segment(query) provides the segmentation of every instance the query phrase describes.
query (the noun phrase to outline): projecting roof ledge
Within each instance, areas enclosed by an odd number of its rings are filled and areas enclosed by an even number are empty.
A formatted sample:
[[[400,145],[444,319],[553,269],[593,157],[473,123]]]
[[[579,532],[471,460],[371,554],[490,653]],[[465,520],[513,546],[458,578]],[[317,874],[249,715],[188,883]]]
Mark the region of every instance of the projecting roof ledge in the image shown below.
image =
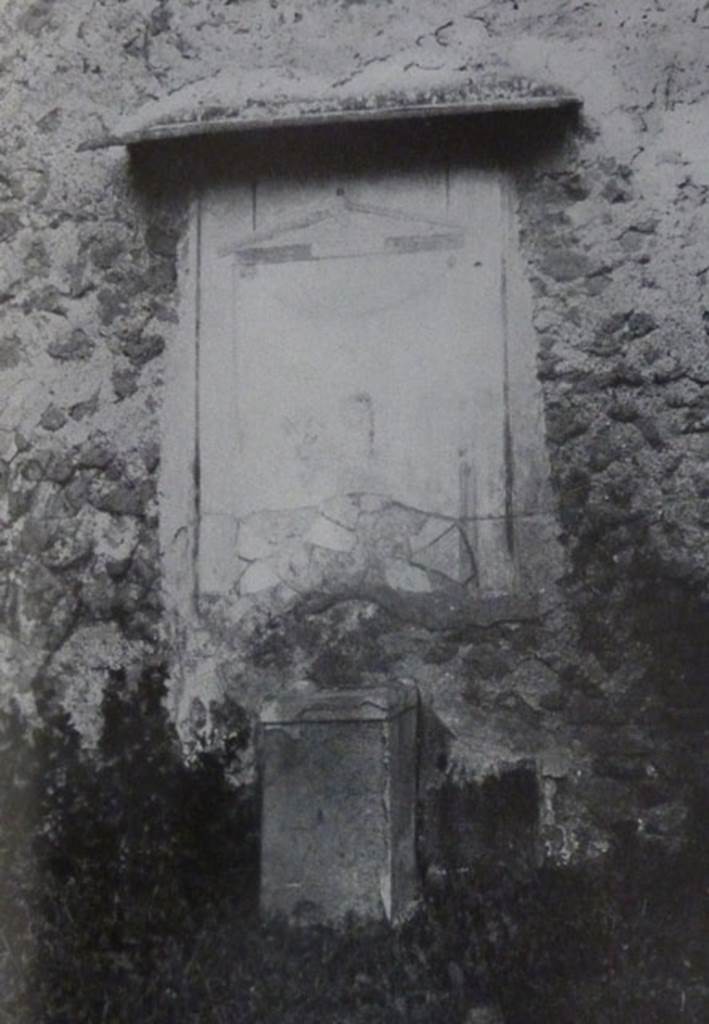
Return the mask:
[[[331,84],[313,76],[294,76],[291,82],[280,81],[274,88],[273,73],[233,77],[222,75],[184,87],[164,99],[153,101],[119,120],[109,135],[83,143],[81,149],[96,149],[170,139],[280,127],[362,121],[391,120],[480,113],[580,108],[581,99],[559,87],[534,81],[504,69],[484,73],[464,68],[451,76],[412,74],[389,74],[367,83],[365,75],[354,76],[352,82]]]

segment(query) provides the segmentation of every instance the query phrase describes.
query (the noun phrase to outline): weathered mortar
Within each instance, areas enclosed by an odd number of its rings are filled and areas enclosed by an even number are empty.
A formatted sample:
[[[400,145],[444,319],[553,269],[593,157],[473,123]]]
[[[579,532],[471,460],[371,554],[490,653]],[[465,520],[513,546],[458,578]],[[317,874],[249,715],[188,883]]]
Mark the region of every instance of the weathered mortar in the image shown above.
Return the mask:
[[[3,408],[0,423],[3,491],[2,616],[5,691],[30,709],[33,696],[66,704],[91,743],[107,668],[158,656],[160,622],[173,668],[175,713],[187,679],[196,700],[182,701],[186,745],[210,729],[203,710],[229,697],[255,710],[263,693],[307,675],[326,685],[377,683],[399,675],[414,679],[444,725],[429,760],[426,785],[434,792],[456,772],[479,778],[532,763],[539,776],[541,836],[553,853],[592,852],[619,823],[671,836],[681,820],[685,782],[697,778],[703,693],[701,626],[709,576],[705,538],[709,489],[707,382],[709,187],[701,140],[709,102],[701,54],[708,13],[691,0],[676,0],[664,12],[645,2],[624,13],[608,2],[563,13],[552,0],[469,9],[455,0],[442,3],[157,3],[75,0],[68,4],[10,2],[3,9],[5,127],[0,189]],[[353,593],[347,601],[259,607],[236,623],[206,608],[197,633],[161,619],[156,488],[161,445],[156,415],[163,400],[162,359],[176,332],[176,253],[186,214],[181,167],[131,166],[123,151],[79,155],[76,148],[134,106],[227,67],[287,67],[294,78],[314,70],[340,80],[407,51],[418,66],[474,59],[488,48],[504,53],[520,72],[553,79],[585,100],[585,125],[566,145],[516,169],[523,250],[532,283],[551,465],[568,565],[554,604],[522,618],[517,611],[490,622],[422,619],[413,600],[391,607],[376,593]]]

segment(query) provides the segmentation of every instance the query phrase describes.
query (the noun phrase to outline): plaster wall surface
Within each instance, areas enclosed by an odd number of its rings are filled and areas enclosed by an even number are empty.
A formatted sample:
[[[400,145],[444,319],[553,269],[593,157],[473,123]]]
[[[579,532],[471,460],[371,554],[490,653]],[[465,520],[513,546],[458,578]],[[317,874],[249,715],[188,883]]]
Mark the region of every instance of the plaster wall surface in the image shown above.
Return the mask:
[[[268,149],[244,183],[237,160],[232,186],[206,182],[193,211],[200,245],[192,269],[199,320],[191,341],[193,358],[174,352],[174,374],[181,377],[182,402],[167,409],[162,432],[175,438],[173,465],[163,473],[162,506],[189,531],[196,505],[200,506],[192,594],[231,597],[230,615],[238,619],[264,592],[281,588],[276,600],[322,590],[342,595],[372,584],[404,592],[428,593],[452,581],[482,596],[542,590],[548,581],[530,571],[530,542],[518,552],[518,519],[543,528],[554,516],[541,420],[539,386],[523,349],[532,348],[531,305],[516,310],[509,301],[517,271],[508,193],[510,185],[501,171],[451,160],[442,137],[414,147],[404,138],[384,160],[381,135],[373,137],[357,165],[351,152],[334,164],[320,153],[301,166],[296,155]],[[192,618],[191,607],[178,608],[178,590],[172,600],[179,614]],[[524,455],[518,468],[513,447],[523,443]]]
[[[524,767],[539,781],[539,842],[555,857],[600,852],[613,828],[625,824],[670,843],[681,830],[704,750],[709,462],[707,396],[709,177],[703,151],[709,107],[705,45],[709,13],[693,0],[561,7],[551,0],[524,3],[401,2],[141,2],[10,0],[2,9],[3,154],[0,163],[0,312],[2,531],[0,600],[3,693],[32,716],[64,706],[89,747],[97,741],[102,693],[110,670],[167,658],[171,669],[171,707],[187,750],[224,739],[211,712],[231,697],[254,713],[264,695],[306,675],[322,685],[376,683],[403,676],[414,679],[432,716],[423,792],[435,794],[451,775],[478,779]],[[519,288],[509,301],[532,322],[533,339],[518,346],[538,398],[523,406],[546,427],[545,458],[553,491],[555,511],[540,533],[520,519],[532,577],[543,579],[550,600],[534,605],[500,596],[486,603],[373,587],[336,600],[324,587],[261,601],[257,586],[237,617],[220,596],[193,596],[194,527],[182,511],[192,499],[188,477],[174,489],[182,435],[166,436],[161,424],[179,421],[182,381],[194,379],[189,271],[177,287],[177,266],[189,267],[196,240],[189,212],[196,165],[185,152],[78,151],[78,147],[142,104],[219,73],[269,83],[296,94],[377,72],[384,89],[411,73],[417,81],[465,66],[470,75],[501,64],[577,93],[584,103],[581,122],[560,132],[538,117],[505,156],[519,238]],[[519,430],[515,463],[526,472],[525,441],[537,433]],[[168,478],[171,497],[158,516],[158,491]]]

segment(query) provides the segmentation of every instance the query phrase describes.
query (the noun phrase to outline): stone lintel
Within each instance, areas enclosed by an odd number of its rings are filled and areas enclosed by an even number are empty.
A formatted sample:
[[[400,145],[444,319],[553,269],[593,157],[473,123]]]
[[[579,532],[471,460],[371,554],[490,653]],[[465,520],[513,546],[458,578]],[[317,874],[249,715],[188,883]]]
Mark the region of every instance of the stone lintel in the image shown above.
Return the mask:
[[[312,77],[286,84],[279,81],[220,75],[211,80],[186,86],[163,99],[151,102],[118,120],[110,134],[82,143],[81,149],[86,150],[208,135],[291,127],[526,111],[578,109],[583,103],[578,97],[560,87],[531,80],[502,67],[495,72],[479,74],[456,72],[415,76],[395,68],[387,88],[378,80],[367,81],[367,74],[354,76],[357,92],[351,86],[335,88]]]

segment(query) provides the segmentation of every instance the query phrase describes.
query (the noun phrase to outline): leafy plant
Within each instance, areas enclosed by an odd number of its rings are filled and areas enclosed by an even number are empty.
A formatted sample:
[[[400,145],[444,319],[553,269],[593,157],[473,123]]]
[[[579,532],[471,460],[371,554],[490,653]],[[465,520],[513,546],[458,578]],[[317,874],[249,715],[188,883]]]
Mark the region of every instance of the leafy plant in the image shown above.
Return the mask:
[[[40,729],[29,729],[17,713],[0,718],[0,1020],[18,1024],[348,1024],[462,1024],[474,1004],[490,1000],[502,1010],[506,1024],[670,1024],[705,1021],[707,993],[704,963],[705,834],[706,805],[699,791],[695,802],[696,830],[683,850],[671,852],[631,834],[623,837],[603,862],[571,868],[510,858],[446,868],[429,876],[417,913],[398,929],[350,920],[345,928],[290,928],[286,922],[260,922],[257,907],[257,825],[253,791],[235,789],[227,779],[247,741],[245,718],[233,707],[219,726],[231,736],[228,756],[220,758],[203,750],[187,765],[163,706],[165,686],[162,672],[149,669],[133,687],[121,674],[115,676],[104,700],[104,729],[98,752],[88,757],[64,714],[50,714]]]

